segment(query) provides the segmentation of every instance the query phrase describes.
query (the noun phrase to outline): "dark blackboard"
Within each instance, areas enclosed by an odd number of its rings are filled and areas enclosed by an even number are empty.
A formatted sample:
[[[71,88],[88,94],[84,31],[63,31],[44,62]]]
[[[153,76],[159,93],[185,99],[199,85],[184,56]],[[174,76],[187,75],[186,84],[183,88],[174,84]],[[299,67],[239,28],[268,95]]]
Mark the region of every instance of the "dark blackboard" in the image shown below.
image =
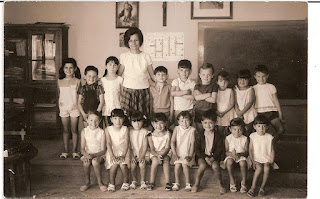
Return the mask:
[[[276,86],[279,98],[284,99],[306,99],[307,85],[307,21],[276,21],[274,22],[243,22],[201,23],[199,25],[199,45],[200,49],[199,60],[199,64],[206,62],[212,63],[215,67],[217,73],[222,70],[228,71],[231,75],[232,83],[236,83],[236,74],[241,69],[248,68],[253,74],[255,65],[262,64],[268,66],[270,73],[268,81]],[[250,83],[255,84],[254,77]]]

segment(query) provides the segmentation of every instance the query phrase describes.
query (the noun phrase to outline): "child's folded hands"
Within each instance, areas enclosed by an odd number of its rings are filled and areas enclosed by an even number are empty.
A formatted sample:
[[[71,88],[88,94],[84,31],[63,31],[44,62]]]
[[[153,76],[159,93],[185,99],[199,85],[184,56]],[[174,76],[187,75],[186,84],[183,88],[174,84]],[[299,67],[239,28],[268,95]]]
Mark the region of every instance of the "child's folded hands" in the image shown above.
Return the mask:
[[[188,163],[189,162],[192,160],[192,157],[190,156],[186,156],[185,159]]]

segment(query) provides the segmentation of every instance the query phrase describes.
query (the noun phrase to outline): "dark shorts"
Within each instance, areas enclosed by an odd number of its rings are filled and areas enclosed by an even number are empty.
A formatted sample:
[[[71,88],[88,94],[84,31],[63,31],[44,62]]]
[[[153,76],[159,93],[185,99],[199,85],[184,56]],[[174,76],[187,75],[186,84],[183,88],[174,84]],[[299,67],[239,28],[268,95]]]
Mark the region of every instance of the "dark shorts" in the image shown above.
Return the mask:
[[[279,113],[276,111],[272,111],[268,112],[258,113],[258,115],[262,115],[266,117],[269,121],[270,122],[274,119],[279,118]]]

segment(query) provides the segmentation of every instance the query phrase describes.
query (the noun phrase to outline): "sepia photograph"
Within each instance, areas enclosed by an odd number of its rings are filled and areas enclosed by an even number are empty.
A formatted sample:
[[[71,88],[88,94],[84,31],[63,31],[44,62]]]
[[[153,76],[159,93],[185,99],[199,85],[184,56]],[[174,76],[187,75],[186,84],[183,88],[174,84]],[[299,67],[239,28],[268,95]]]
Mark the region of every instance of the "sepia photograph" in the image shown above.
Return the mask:
[[[309,94],[308,64],[310,64],[308,37],[310,25],[308,2],[291,1],[281,2],[244,1],[166,2],[111,1],[107,2],[71,1],[13,1],[3,3],[4,34],[2,39],[4,48],[3,85],[3,197],[8,198],[221,198],[231,199],[255,197],[264,198],[306,198],[309,194],[310,155],[306,152],[310,142],[307,110]]]

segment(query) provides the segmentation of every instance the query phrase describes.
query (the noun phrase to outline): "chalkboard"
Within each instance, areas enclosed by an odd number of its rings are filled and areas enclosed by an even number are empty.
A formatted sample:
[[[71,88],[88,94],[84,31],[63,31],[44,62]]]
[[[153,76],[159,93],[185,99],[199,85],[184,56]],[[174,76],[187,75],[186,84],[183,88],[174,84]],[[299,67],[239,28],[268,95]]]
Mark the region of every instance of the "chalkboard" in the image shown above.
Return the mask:
[[[270,74],[268,81],[276,86],[278,93],[278,97],[282,99],[306,99],[307,93],[307,21],[266,21],[262,22],[229,22],[199,23],[199,66],[203,63],[208,62],[213,64],[216,70],[216,75],[219,71],[224,70],[230,73],[232,79],[232,83],[236,84],[236,75],[239,70],[246,68],[250,70],[253,76],[254,69],[256,65],[261,64],[265,65],[269,68]],[[250,84],[254,85],[256,83],[253,77]]]

